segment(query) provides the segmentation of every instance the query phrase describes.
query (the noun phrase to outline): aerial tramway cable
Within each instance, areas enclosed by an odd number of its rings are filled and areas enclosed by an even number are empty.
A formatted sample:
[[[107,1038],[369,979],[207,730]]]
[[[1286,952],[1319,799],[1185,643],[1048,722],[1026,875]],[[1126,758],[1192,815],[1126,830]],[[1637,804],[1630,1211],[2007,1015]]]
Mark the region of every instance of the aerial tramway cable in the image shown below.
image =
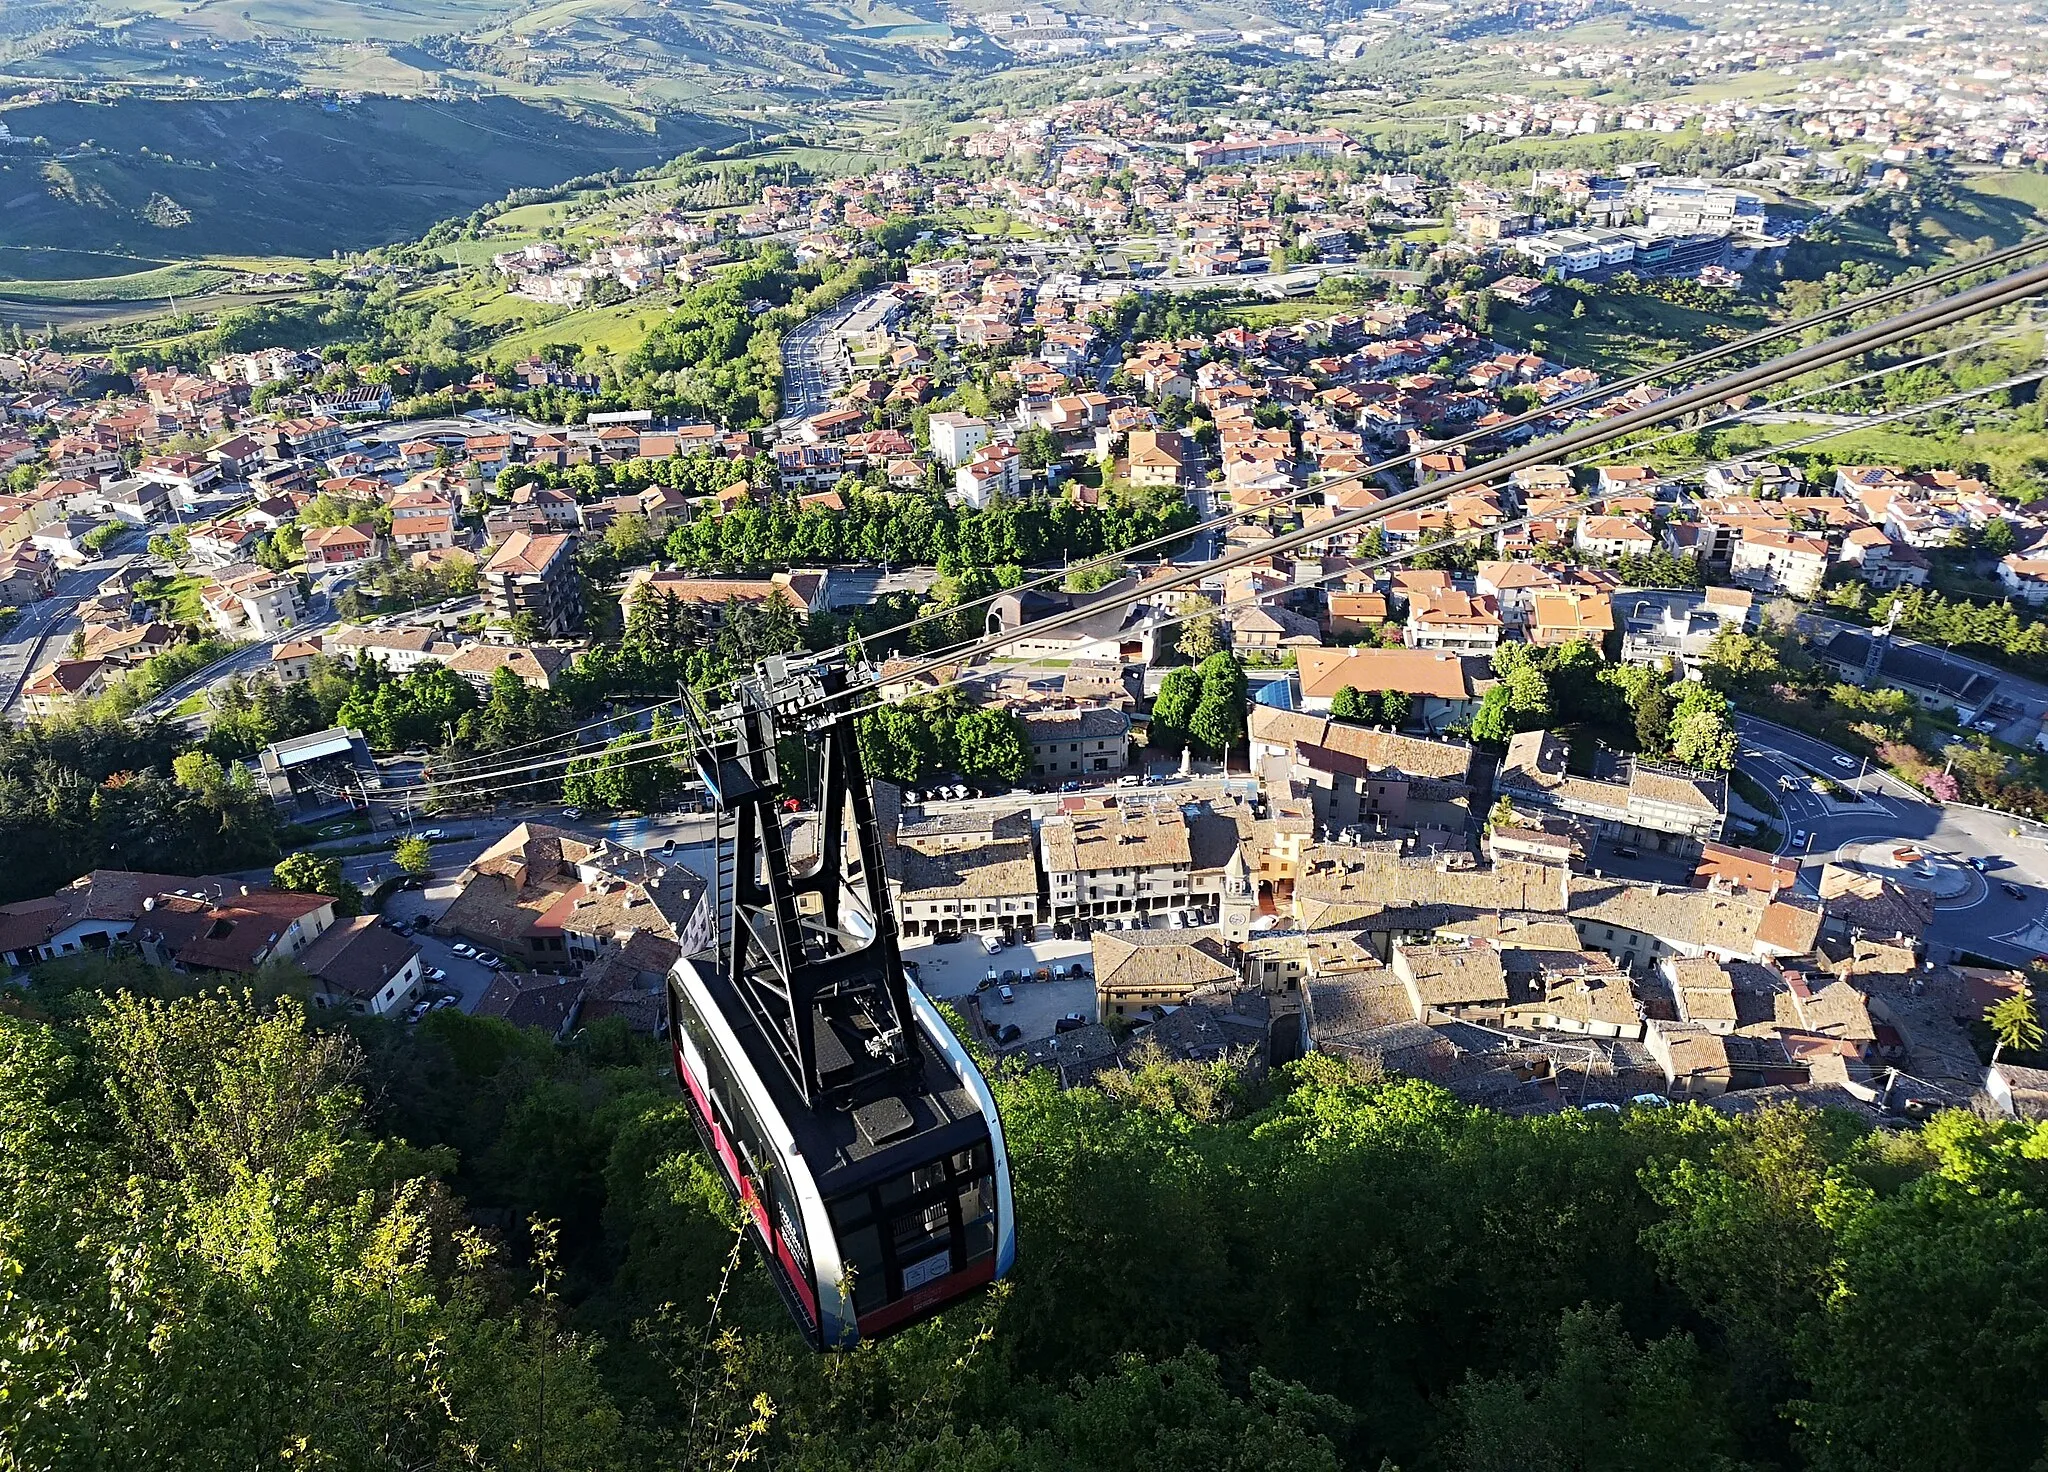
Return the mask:
[[[1781,450],[1803,448],[1883,424],[1896,423],[2048,378],[2048,368],[1873,416],[1852,425],[1831,426],[1774,448]],[[1567,499],[1558,509],[1456,534],[1434,545],[1460,545],[1515,530],[1564,510],[1584,510],[1630,493],[1591,493]],[[558,768],[590,754],[518,765],[488,776],[494,792],[544,785],[559,780]],[[435,782],[369,795],[369,800],[394,806],[413,803],[415,795],[450,786],[460,788],[478,779],[458,778],[452,785]],[[1211,604],[1154,622],[1153,630],[1176,627],[1194,619],[1256,604],[1257,598]],[[1407,562],[1420,548],[1410,548],[1353,566],[1304,586],[1318,586],[1361,571],[1375,571]],[[1909,370],[1935,358],[1950,356],[1963,349],[1953,348],[1826,386],[1828,392],[1872,378]],[[661,749],[617,763],[622,768],[655,761],[672,762],[687,733],[679,730],[674,742]],[[1741,463],[1748,455],[1698,464],[1685,473],[1698,474],[1713,468]],[[946,688],[984,676],[985,669],[935,682],[933,689]],[[883,702],[849,707],[856,717],[882,708]],[[859,698],[875,688],[877,681],[847,691],[849,698]],[[548,773],[522,781],[499,780],[531,772]]]
[[[1694,353],[1671,363],[1649,367],[1619,381],[1445,442],[1440,448],[1455,448],[1520,427],[1544,421],[1567,409],[1594,400],[1605,400],[1661,378],[1785,339],[1900,298],[1937,287],[2048,248],[2048,236],[2037,236],[1988,255],[1894,285],[1817,313]],[[1396,512],[1424,506],[1467,485],[1478,484],[1525,464],[1536,463],[1570,441],[1613,438],[1667,418],[1676,399],[1666,399],[1625,416],[1534,443],[1544,448],[1539,456],[1533,446],[1456,475],[1439,479],[1318,525],[1312,532],[1288,534],[1306,541],[1334,534]],[[1234,525],[1243,514],[1233,510],[1190,527],[1113,554],[1105,554],[966,603],[927,613],[877,632],[872,638],[890,637],[988,605],[1005,594],[1033,590],[1062,580],[1075,570],[1119,564],[1133,554],[1183,541],[1193,535]],[[1828,350],[1821,360],[1778,372],[1778,365],[1800,358],[1799,352],[1745,372],[1764,375],[1749,387],[1763,387],[1974,313],[2007,303],[2003,300],[1950,313],[1951,305],[1978,293],[1965,293],[1922,309],[1941,318],[1906,332],[1886,331],[1873,341],[1844,350],[1835,345],[1852,342],[1859,334],[1828,340],[1804,351],[1812,355]],[[675,706],[673,701],[660,701],[630,712],[541,737],[487,757],[460,758],[436,766],[436,772],[454,775],[463,782],[488,780],[495,770],[517,771],[521,768],[493,768],[492,763],[511,752],[546,745]],[[1414,462],[1420,451],[1391,457],[1358,470],[1295,490],[1268,503],[1271,507],[1290,504],[1312,494],[1322,494]],[[958,657],[974,657],[987,641],[933,656],[910,673],[927,672]],[[1725,387],[1729,378],[1677,397],[1683,398],[1716,391],[1705,403],[1749,390]],[[1049,629],[1109,606],[1098,602],[1082,613],[1038,621],[1033,629]],[[2040,268],[1991,282],[1977,292],[1988,292],[2038,273]],[[1907,312],[1861,330],[1874,335],[1914,316]],[[1234,565],[1227,556],[1196,569],[1197,577]],[[1240,559],[1292,549],[1277,539]],[[563,757],[562,766],[588,755],[580,750]],[[2037,293],[2039,287],[2010,296],[2015,302]]]

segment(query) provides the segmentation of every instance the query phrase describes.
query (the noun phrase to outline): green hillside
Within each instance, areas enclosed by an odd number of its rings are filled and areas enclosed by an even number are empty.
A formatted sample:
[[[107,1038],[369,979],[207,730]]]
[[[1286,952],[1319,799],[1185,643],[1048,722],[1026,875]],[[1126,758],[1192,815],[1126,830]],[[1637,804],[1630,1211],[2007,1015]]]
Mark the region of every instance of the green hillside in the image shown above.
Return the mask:
[[[300,84],[404,94],[485,91],[532,98],[571,98],[640,107],[689,106],[730,89],[735,76],[791,96],[927,74],[944,67],[950,31],[935,0],[800,0],[766,7],[746,0],[538,0],[513,6],[498,0],[130,0],[108,4],[50,0],[10,45],[0,3],[0,82],[99,81],[152,89],[188,86],[229,91]]]
[[[0,154],[0,247],[45,246],[75,251],[129,252],[153,260],[220,254],[320,255],[402,239],[521,187],[540,187],[613,168],[638,169],[702,145],[730,142],[736,131],[700,116],[671,116],[647,127],[597,111],[578,115],[503,97],[469,102],[375,99],[347,106],[281,99],[46,103],[0,112],[18,138],[42,138],[46,144]]]

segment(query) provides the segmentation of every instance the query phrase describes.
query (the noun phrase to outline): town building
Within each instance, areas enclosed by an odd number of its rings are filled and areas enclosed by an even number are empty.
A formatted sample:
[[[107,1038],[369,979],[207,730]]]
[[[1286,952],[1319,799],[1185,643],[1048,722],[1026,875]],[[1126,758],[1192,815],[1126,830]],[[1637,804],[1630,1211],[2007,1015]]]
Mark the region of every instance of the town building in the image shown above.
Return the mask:
[[[581,585],[574,562],[575,540],[571,535],[515,532],[493,553],[482,569],[486,601],[495,619],[509,626],[528,618],[540,637],[560,637],[581,627],[583,620]]]
[[[706,881],[685,866],[537,823],[522,823],[483,853],[459,876],[460,892],[436,923],[436,932],[459,937],[542,970],[571,973],[630,945],[637,936],[656,943],[670,961],[710,946],[715,922]]]
[[[1099,707],[1025,711],[1019,715],[1030,748],[1030,777],[1036,781],[1059,782],[1062,778],[1122,773],[1127,769],[1131,721],[1122,709]]]
[[[885,820],[885,862],[893,910],[907,939],[951,933],[1031,932],[1041,912],[1041,885],[1029,812],[937,811],[912,806],[896,814],[891,835]],[[885,819],[901,798],[896,790],[878,783],[877,817]]]
[[[1512,737],[1496,778],[1496,793],[1533,807],[1555,809],[1592,822],[1610,842],[1697,856],[1705,842],[1721,838],[1726,803],[1725,780],[1674,768],[1662,768],[1643,761],[1609,760],[1606,776],[1582,776],[1570,770],[1568,743],[1548,731],[1528,731]]]
[[[337,921],[300,953],[298,962],[314,979],[314,1000],[324,1006],[387,1018],[404,1012],[415,1000],[424,974],[421,953],[413,942],[381,925],[372,914]]]

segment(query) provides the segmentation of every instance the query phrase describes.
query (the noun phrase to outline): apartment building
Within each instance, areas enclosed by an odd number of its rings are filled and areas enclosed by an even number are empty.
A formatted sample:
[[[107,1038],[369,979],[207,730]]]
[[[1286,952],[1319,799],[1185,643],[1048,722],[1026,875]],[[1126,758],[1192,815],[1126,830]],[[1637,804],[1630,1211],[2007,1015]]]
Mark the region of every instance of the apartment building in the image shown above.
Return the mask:
[[[1810,600],[1819,593],[1830,559],[1827,539],[1820,534],[1785,530],[1760,530],[1749,532],[1731,548],[1730,576],[1738,585],[1754,590]]]
[[[1128,768],[1130,719],[1123,710],[1104,707],[1084,707],[1075,709],[1034,711],[1020,714],[1030,749],[1030,777],[1040,781],[1057,781],[1071,777],[1120,774]]]
[[[538,534],[516,531],[490,558],[483,569],[486,600],[495,618],[508,624],[524,615],[531,617],[541,637],[559,637],[581,627],[584,617],[580,585],[574,562],[575,538],[565,534]]]
[[[224,574],[201,590],[201,602],[218,632],[224,637],[237,639],[272,638],[295,626],[301,617],[295,580],[265,569],[252,567]]]
[[[990,439],[990,427],[987,421],[978,417],[955,411],[945,411],[929,416],[928,433],[933,456],[950,469],[956,469],[970,460],[978,449]]]
[[[1119,805],[1048,816],[1039,829],[1039,850],[1053,919],[1139,917],[1193,904],[1193,861],[1188,822],[1177,805]]]
[[[915,807],[903,810],[896,822],[894,839],[884,850],[891,904],[903,935],[910,938],[946,933],[1028,931],[1036,924],[1041,906],[1041,886],[1029,812],[934,812]]]

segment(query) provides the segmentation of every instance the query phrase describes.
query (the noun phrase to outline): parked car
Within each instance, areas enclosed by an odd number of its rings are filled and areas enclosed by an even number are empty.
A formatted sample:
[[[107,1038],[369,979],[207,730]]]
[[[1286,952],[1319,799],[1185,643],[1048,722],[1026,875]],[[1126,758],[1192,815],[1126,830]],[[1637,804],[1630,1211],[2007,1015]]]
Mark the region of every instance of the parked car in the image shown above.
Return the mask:
[[[448,980],[448,974],[443,968],[435,967],[428,967],[424,973],[426,979],[437,984],[444,983]]]
[[[1087,1020],[1084,1014],[1078,1013],[1070,1013],[1064,1015],[1057,1020],[1055,1026],[1056,1033],[1062,1034],[1079,1029],[1087,1025]]]
[[[998,994],[1001,1002],[1007,1005],[1014,1003],[1015,997],[1014,989],[1008,985],[1002,985],[999,989]]]
[[[984,987],[993,984],[999,979],[997,970],[993,967],[989,967],[986,971],[983,980]]]
[[[478,951],[475,956],[479,964],[494,970],[502,969],[505,963],[502,959],[493,953],[486,951]]]
[[[1794,848],[1803,851],[1809,843],[1809,836],[1806,830],[1801,829],[1794,832],[1792,838],[1792,844]]]
[[[422,831],[418,836],[429,841],[439,841],[445,836],[444,831],[438,828],[429,828]]]
[[[998,954],[1003,948],[1002,943],[996,936],[987,935],[981,937],[986,953],[992,955]]]
[[[1009,1046],[1021,1039],[1023,1029],[1016,1023],[1006,1023],[999,1026],[994,1032],[994,1038],[999,1046]]]
[[[475,958],[478,954],[477,949],[465,942],[456,942],[450,948],[455,955],[467,958]]]
[[[934,944],[947,945],[958,943],[961,934],[956,930],[941,930],[933,938]]]
[[[1022,979],[1021,972],[1014,968],[1008,968],[1001,971],[1000,980],[1005,983],[1015,983]]]
[[[1614,851],[1617,857],[1633,860],[1640,858],[1640,852],[1636,847],[1629,845],[1616,845]]]
[[[1052,977],[1050,967],[1041,966],[1036,968],[1032,974],[1032,979],[1041,982],[1051,981]]]
[[[1062,919],[1054,925],[1054,934],[1057,939],[1066,940],[1073,938],[1075,933],[1075,925]]]
[[[1646,1092],[1632,1095],[1628,1101],[1631,1106],[1662,1109],[1670,1106],[1670,1101],[1666,1096],[1655,1093]]]
[[[444,1010],[458,1005],[460,1000],[459,994],[448,994],[434,1000],[431,1010]]]
[[[422,1001],[413,1006],[408,1012],[406,1021],[411,1024],[417,1024],[431,1009],[431,1003]]]
[[[1118,787],[1136,787],[1143,784],[1143,777],[1134,773],[1118,777],[1117,783]]]
[[[1619,1106],[1607,1101],[1597,1101],[1581,1106],[1582,1112],[1595,1113],[1620,1114]]]

